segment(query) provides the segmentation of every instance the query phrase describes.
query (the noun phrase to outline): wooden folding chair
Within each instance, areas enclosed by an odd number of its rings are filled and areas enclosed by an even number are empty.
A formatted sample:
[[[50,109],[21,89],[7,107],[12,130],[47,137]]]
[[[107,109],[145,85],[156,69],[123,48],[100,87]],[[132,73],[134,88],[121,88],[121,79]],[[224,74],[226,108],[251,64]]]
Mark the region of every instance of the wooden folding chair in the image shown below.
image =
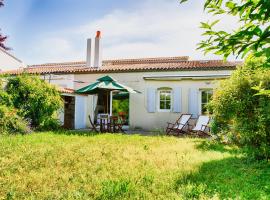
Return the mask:
[[[210,133],[210,125],[209,127],[210,118],[209,116],[201,115],[200,115],[197,120],[194,128],[191,129],[191,131],[196,133],[200,136],[204,135],[205,136],[210,136],[209,131]]]
[[[110,128],[111,132],[120,132],[125,133],[122,127],[123,127],[123,123],[121,122],[124,122],[120,119],[119,118],[118,116],[111,116],[110,119]]]
[[[98,130],[99,126],[95,125],[92,120],[90,115],[88,116],[91,126],[91,128],[90,129],[98,133],[99,131]]]
[[[166,134],[169,135],[171,133],[177,133],[175,134],[180,135],[180,133],[184,133],[184,128],[188,125],[188,121],[189,121],[192,115],[190,114],[182,114],[179,118],[175,123],[169,123],[169,122],[167,123],[168,125],[166,129]]]

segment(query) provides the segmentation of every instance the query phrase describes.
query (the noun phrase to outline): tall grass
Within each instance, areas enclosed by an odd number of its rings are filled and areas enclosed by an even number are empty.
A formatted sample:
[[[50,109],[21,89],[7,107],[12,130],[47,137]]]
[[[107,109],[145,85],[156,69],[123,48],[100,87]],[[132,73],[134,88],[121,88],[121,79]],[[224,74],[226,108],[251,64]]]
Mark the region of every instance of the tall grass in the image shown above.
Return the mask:
[[[193,139],[156,136],[122,135],[71,135],[48,133],[38,133],[33,135],[4,137],[0,137],[0,198],[19,199],[191,199],[228,198],[270,198],[270,179],[268,179],[270,171],[268,163],[244,163],[242,155],[229,149],[213,148],[202,146],[204,141],[199,139]]]

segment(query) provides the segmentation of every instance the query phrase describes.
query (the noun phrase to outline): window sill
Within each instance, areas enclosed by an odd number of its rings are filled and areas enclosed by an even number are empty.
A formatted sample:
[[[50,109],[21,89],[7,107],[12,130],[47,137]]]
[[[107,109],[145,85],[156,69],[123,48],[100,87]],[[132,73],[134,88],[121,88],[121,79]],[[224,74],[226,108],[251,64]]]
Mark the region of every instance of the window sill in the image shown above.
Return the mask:
[[[159,108],[158,112],[164,113],[164,112],[168,113],[173,111],[170,110],[160,110]]]

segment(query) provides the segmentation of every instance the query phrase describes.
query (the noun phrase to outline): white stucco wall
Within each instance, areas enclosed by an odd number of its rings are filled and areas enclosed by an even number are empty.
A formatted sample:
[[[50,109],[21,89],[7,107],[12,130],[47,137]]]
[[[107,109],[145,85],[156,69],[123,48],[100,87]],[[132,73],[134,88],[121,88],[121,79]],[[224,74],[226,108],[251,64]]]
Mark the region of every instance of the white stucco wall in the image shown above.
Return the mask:
[[[183,75],[190,76],[198,75],[221,74],[219,75],[227,74],[231,74],[231,71],[220,70],[222,71],[190,71],[168,72],[147,72],[125,73],[96,74],[75,74],[74,79],[78,81],[74,84],[75,89],[81,88],[95,81],[102,76],[109,75],[117,80],[117,81],[141,92],[141,94],[130,94],[130,111],[129,115],[131,128],[139,128],[147,130],[162,129],[166,127],[166,122],[173,122],[179,117],[180,113],[168,112],[158,112],[157,110],[153,113],[149,113],[147,110],[147,94],[146,92],[148,88],[153,88],[157,89],[163,87],[178,88],[180,87],[182,91],[182,113],[188,113],[189,111],[188,106],[189,108],[189,92],[190,88],[203,89],[211,88],[215,88],[219,81],[213,78],[197,80],[165,80],[145,80],[144,77],[147,76],[174,76],[178,75],[183,76]],[[88,107],[86,117],[91,113]],[[91,106],[88,103],[87,107]],[[199,105],[199,98],[198,103]]]
[[[17,69],[21,67],[25,67],[25,64],[24,66],[23,62],[16,58],[8,52],[7,52],[1,48],[0,49],[0,70],[4,71],[7,70]]]
[[[64,74],[60,75],[56,74],[45,74],[47,75],[42,75],[41,78],[52,84],[59,86],[63,88],[67,88],[74,89],[74,75],[72,74]]]

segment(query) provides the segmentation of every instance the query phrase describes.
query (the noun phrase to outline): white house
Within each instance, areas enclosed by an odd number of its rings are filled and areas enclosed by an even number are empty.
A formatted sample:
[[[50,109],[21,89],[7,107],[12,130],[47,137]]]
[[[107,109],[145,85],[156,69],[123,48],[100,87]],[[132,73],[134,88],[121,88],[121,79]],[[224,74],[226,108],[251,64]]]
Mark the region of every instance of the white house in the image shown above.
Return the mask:
[[[8,70],[17,69],[23,67],[25,67],[24,63],[9,52],[4,49],[0,47],[0,69],[1,71]]]
[[[129,99],[129,125],[130,129],[141,129],[150,130],[154,129],[165,128],[168,121],[175,121],[181,113],[192,113],[194,118],[205,112],[205,105],[210,99],[214,89],[217,85],[219,81],[230,76],[235,69],[238,62],[225,62],[221,60],[190,60],[188,56],[174,57],[148,58],[135,59],[101,60],[100,32],[95,39],[94,54],[94,60],[92,56],[91,40],[88,40],[87,55],[86,61],[78,62],[55,63],[30,66],[26,68],[4,72],[15,75],[25,72],[32,74],[37,74],[51,83],[62,87],[66,104],[65,113],[62,119],[65,125],[74,124],[68,128],[87,128],[89,125],[88,116],[94,117],[96,108],[97,100],[94,95],[77,95],[74,91],[92,83],[102,76],[109,75],[119,82],[140,92],[140,94],[130,94]]]

